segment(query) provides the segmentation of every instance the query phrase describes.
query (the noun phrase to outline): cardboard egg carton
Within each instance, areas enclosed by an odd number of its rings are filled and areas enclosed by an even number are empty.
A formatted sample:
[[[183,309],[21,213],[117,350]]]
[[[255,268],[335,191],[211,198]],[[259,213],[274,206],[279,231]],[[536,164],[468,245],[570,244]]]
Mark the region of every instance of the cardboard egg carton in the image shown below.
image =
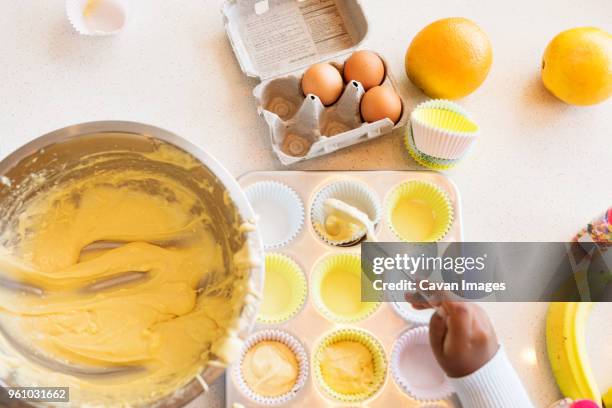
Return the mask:
[[[370,123],[363,122],[360,112],[360,101],[365,92],[363,87],[357,80],[346,83],[341,97],[332,105],[325,107],[315,94],[304,95],[301,88],[301,80],[304,72],[312,65],[319,62],[329,62],[341,72],[345,61],[365,39],[368,29],[367,19],[358,0],[226,0],[223,7],[223,14],[227,33],[242,70],[248,75],[262,80],[253,91],[259,112],[269,126],[272,148],[282,163],[288,165],[335,151],[383,135],[407,123],[407,113],[405,107],[398,122],[394,124],[389,118]],[[385,66],[385,79],[381,85],[391,87],[400,94],[385,59],[381,58]]]

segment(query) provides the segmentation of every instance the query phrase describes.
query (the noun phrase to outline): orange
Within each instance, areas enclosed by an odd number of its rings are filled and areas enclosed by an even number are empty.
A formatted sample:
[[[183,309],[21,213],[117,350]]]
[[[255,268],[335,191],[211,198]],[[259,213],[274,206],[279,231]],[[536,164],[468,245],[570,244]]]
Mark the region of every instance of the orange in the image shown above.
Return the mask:
[[[612,96],[612,35],[600,29],[591,27],[572,28],[559,34],[548,44],[543,57],[542,68],[542,79],[546,88],[557,97],[568,104],[579,105],[590,105],[599,103]]]
[[[405,59],[406,71],[409,78],[413,83],[429,96],[435,98],[456,99],[468,95],[477,89],[485,80],[491,67],[493,57],[491,43],[485,32],[477,25],[468,19],[455,17],[436,21],[427,26],[416,35],[409,47]]]

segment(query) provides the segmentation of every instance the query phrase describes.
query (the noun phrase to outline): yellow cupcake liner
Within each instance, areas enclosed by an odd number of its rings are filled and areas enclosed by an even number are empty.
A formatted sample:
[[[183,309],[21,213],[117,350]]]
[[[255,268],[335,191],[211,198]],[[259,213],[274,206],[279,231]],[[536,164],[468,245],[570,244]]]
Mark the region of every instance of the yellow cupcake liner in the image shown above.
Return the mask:
[[[267,253],[265,259],[265,273],[266,279],[269,273],[280,273],[286,280],[289,286],[285,289],[291,292],[291,299],[289,304],[280,312],[276,314],[265,314],[262,310],[262,305],[266,302],[265,295],[265,279],[264,282],[264,296],[257,319],[258,323],[267,324],[280,324],[285,322],[296,316],[302,308],[305,303],[307,296],[307,282],[304,273],[298,264],[293,260],[285,255],[277,253]]]
[[[386,379],[388,368],[388,364],[382,344],[370,333],[363,329],[340,329],[325,335],[316,347],[313,358],[313,366],[312,370],[317,384],[325,394],[334,399],[346,403],[360,403],[372,397],[382,389]],[[326,347],[342,341],[348,341],[357,342],[365,346],[372,354],[374,369],[374,381],[370,390],[361,393],[351,394],[346,394],[338,392],[328,385],[322,375],[321,366],[322,354]]]
[[[327,256],[316,264],[311,279],[311,287],[314,306],[328,319],[337,323],[355,323],[366,319],[372,315],[379,307],[382,302],[361,302],[361,307],[358,312],[351,314],[340,314],[330,309],[322,297],[321,290],[324,280],[330,273],[338,268],[342,268],[349,273],[354,274],[360,279],[366,279],[361,272],[361,257],[356,254],[335,254]],[[358,295],[361,300],[361,284]],[[368,284],[367,289],[373,286]]]
[[[409,154],[417,164],[430,169],[440,171],[448,170],[454,168],[461,160],[445,160],[432,157],[418,151],[414,145],[411,125],[406,126],[406,134],[404,140],[405,146]]]
[[[478,126],[464,109],[456,103],[446,100],[431,100],[418,105],[411,114],[411,126],[414,133],[414,142],[417,150],[427,155],[439,158],[456,160],[461,158],[478,138],[480,130]]]
[[[459,133],[472,134],[478,131],[478,125],[465,115],[451,108],[445,104],[442,104],[438,106],[433,105],[430,101],[418,106],[413,113],[412,117],[416,120],[434,127],[445,130]]]
[[[392,220],[392,215],[393,211],[401,200],[418,199],[427,203],[434,213],[436,218],[436,222],[433,231],[426,237],[418,242],[437,242],[443,239],[448,232],[453,222],[454,218],[453,207],[450,200],[444,190],[432,183],[416,180],[401,183],[390,194],[387,200],[387,219],[389,227],[400,241],[413,242],[403,236],[394,226]]]

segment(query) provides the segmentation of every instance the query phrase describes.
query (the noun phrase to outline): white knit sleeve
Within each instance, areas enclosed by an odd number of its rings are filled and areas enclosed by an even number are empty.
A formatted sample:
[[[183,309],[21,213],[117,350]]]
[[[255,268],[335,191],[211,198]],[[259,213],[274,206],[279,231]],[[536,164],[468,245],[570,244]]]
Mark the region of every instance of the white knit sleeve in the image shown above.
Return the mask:
[[[459,378],[450,378],[451,383],[455,390],[464,408],[530,408],[534,407],[521,381],[501,345],[495,356],[484,366],[472,374]]]

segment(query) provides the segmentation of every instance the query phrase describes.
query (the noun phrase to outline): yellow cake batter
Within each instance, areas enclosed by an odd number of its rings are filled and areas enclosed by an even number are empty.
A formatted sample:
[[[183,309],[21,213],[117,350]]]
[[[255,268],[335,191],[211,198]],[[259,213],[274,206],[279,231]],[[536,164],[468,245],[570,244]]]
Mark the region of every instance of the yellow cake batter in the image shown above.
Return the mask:
[[[116,168],[104,158],[82,158],[90,170],[84,178],[55,182],[20,208],[14,227],[6,230],[0,240],[6,246],[0,254],[6,266],[9,256],[23,260],[29,267],[1,268],[0,277],[34,286],[44,293],[40,296],[0,288],[0,327],[19,341],[18,347],[0,334],[0,378],[10,375],[23,385],[70,386],[73,406],[130,406],[158,399],[193,379],[213,357],[211,350],[226,350],[239,312],[238,299],[244,300],[244,290],[236,289],[244,280],[227,272],[238,261],[227,249],[226,238],[216,228],[217,223],[202,198],[173,175],[146,169]],[[190,156],[168,145],[136,160],[131,153],[122,162],[133,159],[146,164],[153,160],[186,172],[200,165]],[[47,359],[85,370],[126,369],[117,375],[95,376],[65,374],[33,362],[15,350],[36,350]],[[137,278],[112,287],[110,279],[131,276]]]
[[[332,214],[327,216],[325,220],[324,226],[318,226],[319,231],[323,231],[323,236],[327,236],[330,241],[348,241],[355,238],[357,234],[364,230],[363,226],[358,225],[347,221],[336,215]]]
[[[321,373],[326,384],[335,391],[342,394],[353,394],[366,393],[371,390],[374,385],[374,366],[372,354],[366,346],[358,342],[348,341],[340,341],[326,347],[323,351],[320,363]]]
[[[408,199],[401,199],[396,205],[392,212],[391,219],[393,226],[404,240],[415,242],[428,241],[434,229],[436,220],[436,216],[430,205],[426,201],[413,198]]]
[[[296,357],[292,350],[285,344],[277,341],[263,341],[258,343],[249,350],[247,352],[242,362],[241,367],[243,377],[249,388],[257,394],[267,397],[273,397],[282,395],[292,390],[297,381],[299,370],[298,362]]]

